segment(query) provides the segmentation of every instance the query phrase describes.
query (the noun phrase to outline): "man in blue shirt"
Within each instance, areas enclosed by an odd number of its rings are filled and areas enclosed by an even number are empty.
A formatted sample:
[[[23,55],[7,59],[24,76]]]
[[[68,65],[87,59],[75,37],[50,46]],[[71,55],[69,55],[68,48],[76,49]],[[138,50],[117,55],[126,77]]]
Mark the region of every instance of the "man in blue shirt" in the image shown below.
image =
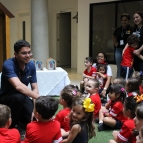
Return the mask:
[[[33,102],[31,98],[35,99],[39,97],[38,92],[37,80],[36,75],[36,71],[35,67],[34,62],[30,61],[32,54],[31,48],[29,43],[23,40],[18,40],[14,45],[14,53],[15,57],[9,59],[4,62],[2,69],[1,81],[0,98],[0,104],[3,104],[8,105],[11,109],[12,119],[12,123],[11,128],[15,127],[20,123],[24,124],[24,129],[28,123],[31,122],[31,118],[33,110]],[[31,88],[31,89],[27,87],[30,82]]]

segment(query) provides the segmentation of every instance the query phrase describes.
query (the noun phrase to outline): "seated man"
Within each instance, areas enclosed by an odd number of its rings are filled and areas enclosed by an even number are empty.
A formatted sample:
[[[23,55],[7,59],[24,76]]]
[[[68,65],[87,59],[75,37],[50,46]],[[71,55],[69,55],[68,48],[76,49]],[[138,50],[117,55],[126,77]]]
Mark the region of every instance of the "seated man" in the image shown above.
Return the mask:
[[[0,104],[4,104],[10,107],[12,116],[12,121],[11,128],[15,127],[20,123],[24,124],[24,128],[26,128],[26,126],[30,121],[31,123],[31,118],[33,110],[33,101],[28,97],[35,99],[39,97],[37,83],[35,66],[33,62],[34,61],[30,61],[32,53],[31,51],[30,44],[27,42],[23,40],[18,40],[14,45],[14,53],[15,57],[9,59],[4,62],[2,69],[1,81],[0,98]],[[31,90],[28,86],[29,82],[31,84],[32,92]]]

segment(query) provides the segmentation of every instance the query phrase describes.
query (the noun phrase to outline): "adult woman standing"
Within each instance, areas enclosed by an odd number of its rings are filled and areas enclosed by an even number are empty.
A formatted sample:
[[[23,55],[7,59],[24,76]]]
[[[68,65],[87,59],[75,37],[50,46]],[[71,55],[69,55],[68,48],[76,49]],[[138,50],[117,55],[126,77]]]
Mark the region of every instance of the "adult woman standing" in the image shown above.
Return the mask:
[[[113,38],[113,42],[116,49],[115,50],[115,58],[117,66],[117,75],[115,76],[120,77],[121,63],[122,56],[122,52],[127,42],[127,40],[128,36],[132,33],[132,29],[130,25],[130,15],[125,13],[123,14],[122,14],[120,18],[121,22],[121,26],[115,29],[117,30],[114,31]]]
[[[136,50],[135,50],[134,54],[136,55],[134,59],[134,67],[135,71],[142,71],[143,73],[143,59],[138,58],[137,54],[138,55],[139,54],[143,55],[143,12],[139,11],[138,11],[136,12],[135,12],[133,16],[134,22],[135,25],[133,30],[133,34],[137,35],[139,37],[140,41],[138,48],[140,49]]]
[[[104,87],[102,93],[101,91],[101,95],[105,96],[106,94],[106,92],[111,82],[112,74],[112,70],[110,66],[108,65],[107,61],[107,57],[105,53],[103,52],[99,52],[97,55],[97,63],[94,63],[92,66],[96,68],[97,68],[97,65],[101,63],[102,64],[107,64],[107,80]]]

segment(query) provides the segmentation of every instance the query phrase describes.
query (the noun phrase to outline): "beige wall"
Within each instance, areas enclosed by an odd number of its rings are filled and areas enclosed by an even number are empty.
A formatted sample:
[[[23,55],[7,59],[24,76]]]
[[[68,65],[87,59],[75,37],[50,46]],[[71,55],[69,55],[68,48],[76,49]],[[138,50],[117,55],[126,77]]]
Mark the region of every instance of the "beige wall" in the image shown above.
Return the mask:
[[[84,66],[83,61],[85,57],[89,55],[89,8],[91,3],[105,2],[112,1],[116,1],[114,0],[59,0],[48,0],[48,6],[49,36],[49,42],[50,52],[49,56],[55,58],[56,60],[56,13],[60,13],[61,11],[66,12],[71,12],[72,17],[76,15],[76,12],[78,12],[78,22],[77,24],[75,19],[72,19],[72,33],[71,35],[72,39],[71,44],[72,46],[71,51],[72,49],[71,62],[71,67],[73,68],[77,68],[78,73],[82,73],[84,69]],[[1,0],[2,4],[4,4],[15,16],[15,18],[11,19],[11,56],[13,56],[13,43],[18,40],[18,22],[19,18],[18,17],[20,13],[27,13],[25,12],[31,13],[30,10],[30,0],[12,0],[12,3],[10,3],[10,0]],[[116,67],[112,64],[113,71],[114,77],[116,72]]]

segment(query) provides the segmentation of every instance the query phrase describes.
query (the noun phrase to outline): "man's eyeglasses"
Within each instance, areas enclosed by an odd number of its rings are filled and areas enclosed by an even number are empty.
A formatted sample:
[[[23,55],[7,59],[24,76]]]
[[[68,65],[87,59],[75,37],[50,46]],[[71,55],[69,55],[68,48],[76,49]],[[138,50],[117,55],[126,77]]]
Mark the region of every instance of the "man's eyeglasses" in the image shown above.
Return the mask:
[[[27,52],[20,52],[19,54],[23,55],[24,56],[28,55],[31,56],[33,55],[33,52],[31,51]]]

